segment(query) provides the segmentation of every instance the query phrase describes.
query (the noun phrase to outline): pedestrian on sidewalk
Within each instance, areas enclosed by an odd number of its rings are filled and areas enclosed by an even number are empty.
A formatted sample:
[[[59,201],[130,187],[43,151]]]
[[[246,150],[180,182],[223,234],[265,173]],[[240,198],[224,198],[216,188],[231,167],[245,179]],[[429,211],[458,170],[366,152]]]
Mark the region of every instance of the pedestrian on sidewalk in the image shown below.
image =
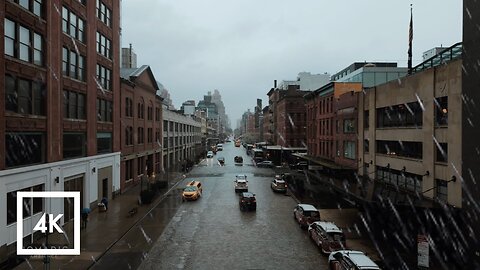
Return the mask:
[[[82,223],[82,228],[86,229],[87,226],[89,213],[91,212],[90,208],[83,208],[81,213]]]
[[[108,210],[108,199],[105,197],[103,197],[101,201],[101,202],[104,206],[105,207],[105,211]]]

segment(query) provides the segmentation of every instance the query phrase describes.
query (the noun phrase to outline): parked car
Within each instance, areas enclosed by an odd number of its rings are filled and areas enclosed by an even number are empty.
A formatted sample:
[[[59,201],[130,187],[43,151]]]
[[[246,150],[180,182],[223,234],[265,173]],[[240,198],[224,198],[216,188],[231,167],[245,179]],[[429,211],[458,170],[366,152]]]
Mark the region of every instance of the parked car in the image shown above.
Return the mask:
[[[225,158],[223,157],[218,157],[217,159],[220,165],[223,166],[225,163]]]
[[[234,181],[235,192],[248,192],[248,185],[247,176],[243,174],[239,174],[241,175],[236,175],[236,179]]]
[[[254,194],[250,192],[242,192],[240,195],[239,204],[240,210],[243,211],[250,210],[255,211],[256,209],[256,201],[255,194]]]
[[[262,161],[258,163],[256,163],[257,167],[262,168],[270,168],[274,167],[274,165],[272,161]]]
[[[304,161],[300,162],[299,162],[295,164],[290,164],[290,168],[293,169],[301,170],[306,169],[308,169],[308,163]]]
[[[196,200],[201,197],[202,191],[202,186],[200,182],[198,181],[192,181],[188,183],[188,184],[185,188],[182,194],[182,199],[183,201],[188,200]]]
[[[213,155],[213,151],[208,151],[207,154],[207,158],[213,158],[214,154]]]
[[[320,221],[320,212],[315,207],[315,206],[308,204],[299,204],[294,208],[293,213],[294,219],[298,222],[301,228],[306,228],[312,223],[316,221]]]
[[[287,192],[287,184],[280,175],[276,175],[274,179],[272,180],[271,185],[272,190],[276,192]]]
[[[217,147],[217,151],[223,151],[223,144],[217,144],[217,145],[216,149]]]
[[[370,259],[367,255],[360,251],[348,250],[343,250],[339,251],[332,252],[329,256],[328,261],[330,270],[348,270],[352,269],[371,270],[379,270],[380,268],[374,261]]]
[[[324,253],[328,254],[334,251],[346,249],[346,239],[344,234],[342,230],[337,227],[334,223],[330,222],[321,221],[317,221],[310,224],[308,228],[309,236],[321,250]]]
[[[235,155],[234,162],[238,164],[242,164],[243,162],[243,157],[241,156],[236,156]]]

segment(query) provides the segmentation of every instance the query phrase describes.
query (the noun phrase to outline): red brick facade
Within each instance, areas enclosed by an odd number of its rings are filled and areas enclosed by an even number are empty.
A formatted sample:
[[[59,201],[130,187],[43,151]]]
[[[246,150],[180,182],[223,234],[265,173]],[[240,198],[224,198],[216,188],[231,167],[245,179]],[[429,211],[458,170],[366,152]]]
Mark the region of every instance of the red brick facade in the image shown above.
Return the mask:
[[[306,147],[306,108],[303,96],[310,92],[298,90],[297,86],[293,85],[280,97],[277,103],[275,112],[276,116],[276,129],[277,137],[276,144],[286,147]]]
[[[357,120],[357,92],[362,90],[361,83],[342,83],[332,82],[309,94],[305,98],[307,110],[307,133],[308,155],[312,157],[328,161],[334,162],[340,165],[355,168],[356,164],[357,148],[358,145],[356,132]],[[349,124],[345,130],[344,126],[345,123]],[[345,156],[346,149],[349,150]],[[350,147],[354,147],[353,152]]]
[[[97,18],[96,1],[71,1],[51,0],[42,2],[39,14],[12,1],[3,1],[0,5],[0,21],[4,24],[8,20],[9,24],[8,28],[2,27],[0,49],[0,109],[0,170],[7,168],[6,139],[7,134],[40,134],[42,143],[40,164],[64,160],[64,133],[83,134],[86,145],[83,156],[97,156],[97,133],[110,134],[108,153],[120,151],[120,111],[112,108],[117,108],[120,101],[120,87],[119,76],[119,59],[120,5],[118,0],[101,0],[110,12],[109,26]],[[97,31],[110,41],[108,57],[96,52]],[[79,20],[73,29],[67,22],[66,29],[82,31],[70,34],[65,32],[62,19],[63,9]],[[105,79],[105,87],[100,88],[96,73],[98,63],[109,70],[109,80]],[[7,102],[5,91],[12,91],[13,86],[7,86],[7,80],[16,84],[17,96],[26,95],[25,99]],[[71,117],[65,109],[74,107],[80,111],[84,109],[84,117]],[[21,44],[18,34],[20,30],[29,32],[29,44]],[[97,99],[103,100],[105,119],[98,119]],[[18,84],[28,82],[29,94],[21,93],[22,89]],[[33,108],[31,113],[20,108],[26,99],[28,108]],[[35,84],[41,85],[41,94],[33,94]],[[62,67],[65,49],[69,52],[67,56],[66,69]],[[75,96],[75,104],[70,104],[65,94]],[[13,26],[16,37],[5,37]],[[22,55],[21,48],[27,48],[28,53]],[[11,53],[6,53],[6,47],[12,48]],[[43,112],[34,111],[42,107]],[[80,27],[80,19],[85,27]]]
[[[358,98],[359,92],[355,92],[351,91],[340,95],[339,97],[334,100],[333,107],[336,114],[335,121],[335,125],[339,127],[335,129],[335,149],[336,151],[334,160],[336,164],[353,169],[357,169],[358,149],[359,142],[358,141]]]
[[[121,190],[122,192],[139,182],[144,175],[150,177],[160,174],[163,170],[162,153],[163,133],[162,103],[160,98],[156,94],[158,87],[152,72],[148,66],[143,66],[132,71],[130,75],[124,76],[130,79],[122,78],[121,89],[121,150],[122,154],[121,161]]]

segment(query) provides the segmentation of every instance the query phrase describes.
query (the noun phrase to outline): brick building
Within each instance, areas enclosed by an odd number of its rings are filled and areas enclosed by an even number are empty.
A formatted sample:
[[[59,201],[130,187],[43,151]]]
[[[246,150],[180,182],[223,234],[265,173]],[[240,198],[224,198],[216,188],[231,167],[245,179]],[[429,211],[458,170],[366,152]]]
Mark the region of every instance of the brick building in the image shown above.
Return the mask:
[[[113,110],[120,106],[120,83],[119,79],[120,5],[119,0],[77,1],[63,1],[59,0],[43,1],[26,0],[22,1],[2,1],[0,5],[0,19],[3,24],[0,44],[0,108],[0,200],[7,204],[0,211],[0,256],[14,252],[16,239],[16,204],[15,199],[17,191],[80,191],[82,207],[94,207],[102,197],[109,197],[120,189],[120,110]],[[66,201],[46,204],[35,198],[27,202],[33,211],[24,216],[24,232],[38,221],[43,213],[64,214],[60,223],[65,224],[73,218],[73,204]]]
[[[263,128],[263,136],[264,141],[270,143],[268,144],[273,144],[273,137],[272,130],[271,126],[273,121],[272,120],[272,114],[270,108],[270,106],[265,106],[262,111],[263,117],[262,127],[259,128]]]
[[[303,91],[298,89],[298,86],[294,85],[289,85],[287,90],[283,93],[278,100],[276,108],[276,126],[278,135],[277,144],[286,147],[306,147],[306,109],[303,97],[306,94],[310,91]]]
[[[163,122],[162,111],[162,98],[156,95],[156,93],[159,87],[149,66],[144,65],[139,68],[122,68],[121,71],[121,132],[121,177],[120,186],[122,192],[139,182],[143,176],[150,178],[163,171],[162,160],[162,126]]]
[[[356,168],[357,144],[356,138],[357,112],[357,95],[353,93],[362,91],[362,83],[332,82],[306,95],[305,95],[307,115],[307,134],[308,156],[313,163],[317,163],[322,166],[334,169],[342,168],[342,166]]]

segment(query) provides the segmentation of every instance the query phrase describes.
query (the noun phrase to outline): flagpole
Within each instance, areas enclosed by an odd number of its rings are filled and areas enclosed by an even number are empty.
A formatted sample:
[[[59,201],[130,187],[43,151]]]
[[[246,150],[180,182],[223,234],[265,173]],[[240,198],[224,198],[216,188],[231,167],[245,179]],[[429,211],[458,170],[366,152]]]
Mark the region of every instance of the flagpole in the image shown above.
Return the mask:
[[[408,74],[412,74],[412,50],[413,32],[413,15],[412,4],[410,4],[411,18],[410,17],[409,34],[409,38],[408,57]]]

